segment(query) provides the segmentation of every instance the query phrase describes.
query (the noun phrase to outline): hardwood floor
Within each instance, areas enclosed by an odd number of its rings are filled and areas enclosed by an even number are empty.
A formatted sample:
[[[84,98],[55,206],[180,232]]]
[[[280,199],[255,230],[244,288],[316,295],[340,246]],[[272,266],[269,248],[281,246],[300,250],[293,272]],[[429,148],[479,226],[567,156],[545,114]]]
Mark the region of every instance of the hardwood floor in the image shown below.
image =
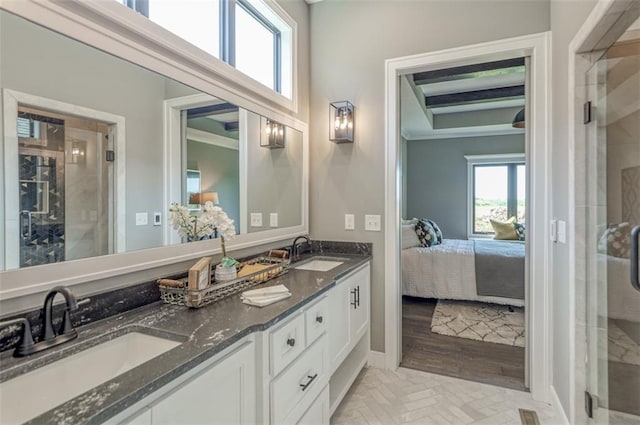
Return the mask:
[[[527,391],[524,385],[524,348],[441,335],[431,332],[431,320],[437,300],[403,297],[403,308],[402,312],[403,322],[403,358],[400,366],[413,369],[475,381],[523,391]]]

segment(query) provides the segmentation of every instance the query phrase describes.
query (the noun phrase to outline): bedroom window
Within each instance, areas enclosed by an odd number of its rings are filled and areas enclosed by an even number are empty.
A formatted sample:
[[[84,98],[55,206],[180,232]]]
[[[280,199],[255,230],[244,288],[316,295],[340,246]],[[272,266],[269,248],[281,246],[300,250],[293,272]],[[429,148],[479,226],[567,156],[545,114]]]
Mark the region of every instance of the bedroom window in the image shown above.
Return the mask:
[[[274,91],[292,100],[293,68],[293,26],[289,19],[262,0],[182,0],[178,1],[156,0],[117,0],[125,5],[148,18],[155,23],[213,56],[235,67],[236,69]]]
[[[468,163],[468,237],[486,237],[494,234],[490,221],[491,219],[504,222],[514,217],[516,222],[525,224],[526,168],[524,154],[510,154],[506,155],[483,155],[465,156]]]

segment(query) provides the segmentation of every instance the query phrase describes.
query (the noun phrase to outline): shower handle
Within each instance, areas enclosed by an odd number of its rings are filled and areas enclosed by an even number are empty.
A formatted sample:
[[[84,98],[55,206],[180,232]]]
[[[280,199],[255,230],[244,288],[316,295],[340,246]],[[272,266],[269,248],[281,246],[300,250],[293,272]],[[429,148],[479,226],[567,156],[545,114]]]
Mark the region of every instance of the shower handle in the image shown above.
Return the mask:
[[[31,211],[27,210],[23,210],[22,212],[21,210],[22,227],[23,231],[22,232],[22,236],[23,240],[30,240],[32,233],[32,215]],[[27,228],[25,232],[24,228],[24,219],[26,215],[27,223]]]

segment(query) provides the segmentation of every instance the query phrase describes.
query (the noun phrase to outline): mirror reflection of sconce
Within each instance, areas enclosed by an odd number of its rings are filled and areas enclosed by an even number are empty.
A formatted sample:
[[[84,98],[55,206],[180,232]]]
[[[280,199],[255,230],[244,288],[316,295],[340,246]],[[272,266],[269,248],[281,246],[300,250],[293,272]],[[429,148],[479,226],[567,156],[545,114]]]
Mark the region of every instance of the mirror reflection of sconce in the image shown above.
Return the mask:
[[[74,141],[71,145],[70,155],[67,162],[73,164],[84,164],[86,161],[86,142],[82,141]]]
[[[354,105],[347,101],[331,102],[330,105],[330,140],[337,143],[352,143],[354,140]]]
[[[261,129],[260,146],[269,149],[280,148],[284,148],[285,140],[285,125],[270,119],[263,117],[261,119]]]
[[[219,203],[219,200],[217,192],[205,192],[201,193],[193,193],[190,197],[189,204],[199,205],[203,205],[207,202],[212,202],[214,205]]]

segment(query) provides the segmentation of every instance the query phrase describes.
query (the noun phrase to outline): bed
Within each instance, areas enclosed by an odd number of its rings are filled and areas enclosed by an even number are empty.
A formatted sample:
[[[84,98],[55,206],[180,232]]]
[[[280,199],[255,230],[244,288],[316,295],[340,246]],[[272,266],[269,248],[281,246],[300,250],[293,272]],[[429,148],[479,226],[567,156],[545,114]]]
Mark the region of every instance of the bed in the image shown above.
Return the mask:
[[[479,301],[524,307],[524,281],[525,277],[524,264],[525,247],[523,243],[488,240],[466,240],[444,239],[441,244],[428,247],[412,247],[403,249],[401,254],[403,295],[426,298]]]
[[[601,271],[601,276],[605,275],[607,280],[606,287],[603,282],[598,282],[599,288],[606,288],[606,294],[602,294],[607,300],[607,312],[601,311],[598,314],[615,319],[625,320],[635,322],[640,322],[640,291],[633,288],[630,282],[630,259],[626,258],[621,258],[609,255],[596,253],[597,269]],[[605,306],[601,302],[599,306]]]

